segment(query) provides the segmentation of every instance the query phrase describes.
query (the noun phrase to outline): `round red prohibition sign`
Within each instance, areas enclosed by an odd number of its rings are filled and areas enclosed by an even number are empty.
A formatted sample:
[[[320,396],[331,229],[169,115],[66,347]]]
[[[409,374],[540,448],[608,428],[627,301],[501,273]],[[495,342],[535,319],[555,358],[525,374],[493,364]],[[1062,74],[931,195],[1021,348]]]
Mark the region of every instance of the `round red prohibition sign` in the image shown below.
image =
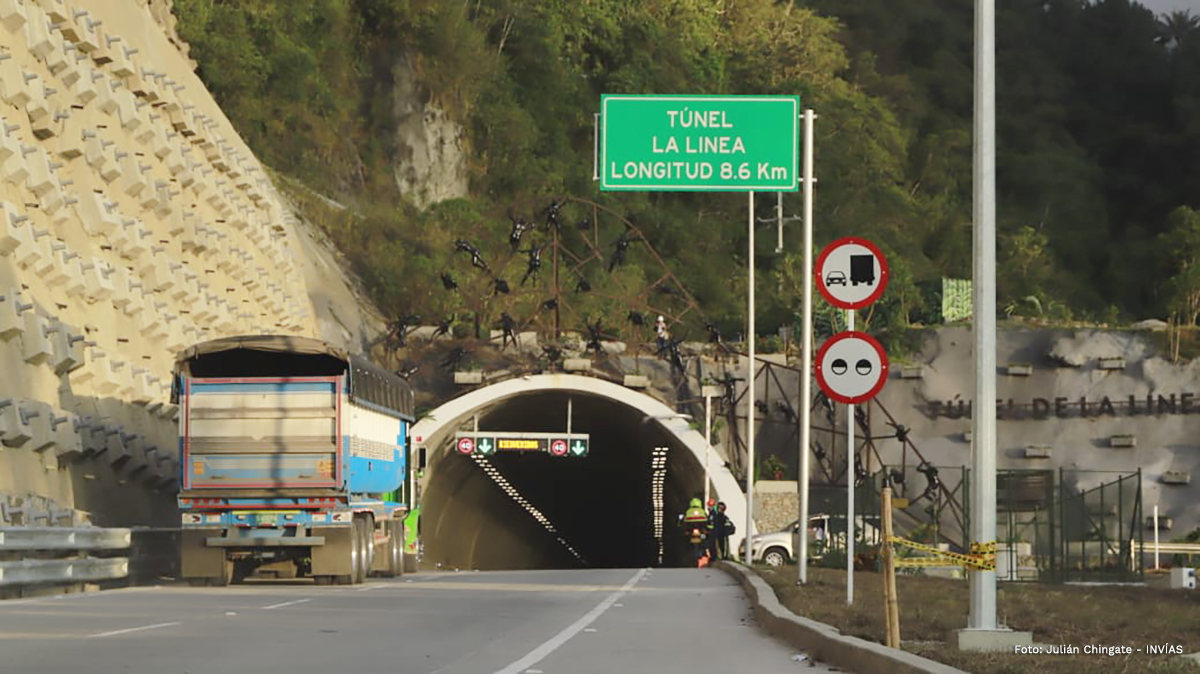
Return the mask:
[[[457,449],[462,455],[470,454],[474,451],[475,443],[473,439],[469,437],[462,437],[457,442]]]
[[[886,354],[881,344],[868,334],[857,331],[845,331],[835,335],[825,342],[818,351],[814,362],[815,376],[820,387],[830,399],[847,404],[858,404],[876,396],[886,383],[889,366]]]
[[[889,276],[887,261],[879,248],[873,242],[857,237],[843,237],[824,247],[818,257],[814,266],[816,286],[821,295],[834,306],[845,309],[856,310],[875,302],[884,292]]]
[[[567,455],[568,450],[568,445],[566,440],[556,439],[550,443],[550,453],[555,456],[559,457]]]

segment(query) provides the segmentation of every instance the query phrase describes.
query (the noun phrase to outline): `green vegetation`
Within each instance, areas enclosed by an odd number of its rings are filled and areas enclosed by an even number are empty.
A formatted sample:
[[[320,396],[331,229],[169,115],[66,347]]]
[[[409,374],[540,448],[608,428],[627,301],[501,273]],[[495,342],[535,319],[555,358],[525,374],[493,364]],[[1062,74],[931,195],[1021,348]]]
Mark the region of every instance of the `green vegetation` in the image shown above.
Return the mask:
[[[898,341],[907,325],[937,320],[941,276],[971,276],[971,12],[960,0],[900,3],[883,0],[614,0],[603,2],[548,0],[265,0],[237,3],[214,0],[175,0],[181,36],[191,44],[200,74],[253,149],[279,174],[350,206],[338,211],[297,186],[289,190],[350,258],[380,305],[394,317],[419,314],[427,324],[455,314],[461,330],[473,319],[486,330],[506,311],[523,324],[545,326],[538,310],[547,290],[519,291],[524,257],[508,247],[509,213],[539,221],[551,198],[589,199],[636,223],[704,312],[670,328],[676,338],[703,339],[706,319],[730,336],[740,332],[744,307],[745,196],[732,194],[600,193],[592,180],[592,119],[602,93],[798,93],[817,113],[817,243],[852,234],[873,238],[888,252],[893,274],[887,296],[862,317],[871,330]],[[1158,316],[1192,327],[1200,314],[1200,93],[1200,28],[1187,13],[1159,17],[1129,0],[1013,0],[999,5],[999,305],[1009,316],[1109,322]],[[401,62],[411,65],[434,103],[463,124],[469,159],[471,197],[419,210],[401,200],[393,178],[398,155],[393,107],[395,71]],[[581,271],[596,292],[577,299],[564,329],[602,320],[605,333],[649,338],[649,329],[624,320],[630,302],[647,310],[671,299],[637,294],[663,273],[645,247],[634,244],[626,264],[608,275],[599,257]],[[793,321],[800,282],[799,238],[793,229],[781,254],[773,254],[773,236],[761,236],[759,328],[765,334]],[[452,253],[456,237],[469,238],[515,290],[510,294],[490,293],[492,280]],[[594,213],[576,201],[563,208],[564,246],[584,254],[580,222]],[[598,231],[601,244],[610,247],[621,231],[620,219],[606,218]],[[448,292],[438,277],[449,271],[461,287]],[[800,210],[798,195],[786,198],[789,214]],[[775,199],[764,194],[763,213]]]

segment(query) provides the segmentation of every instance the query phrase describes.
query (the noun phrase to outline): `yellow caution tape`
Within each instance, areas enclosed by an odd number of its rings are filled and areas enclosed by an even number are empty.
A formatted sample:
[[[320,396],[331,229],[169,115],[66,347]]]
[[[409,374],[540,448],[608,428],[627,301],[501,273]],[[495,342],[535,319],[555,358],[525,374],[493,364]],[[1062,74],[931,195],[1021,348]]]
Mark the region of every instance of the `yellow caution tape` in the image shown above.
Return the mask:
[[[994,570],[996,562],[996,542],[970,544],[970,555],[944,551],[938,548],[893,536],[888,539],[888,543],[933,555],[929,557],[897,557],[894,561],[897,567],[964,566],[969,570]]]

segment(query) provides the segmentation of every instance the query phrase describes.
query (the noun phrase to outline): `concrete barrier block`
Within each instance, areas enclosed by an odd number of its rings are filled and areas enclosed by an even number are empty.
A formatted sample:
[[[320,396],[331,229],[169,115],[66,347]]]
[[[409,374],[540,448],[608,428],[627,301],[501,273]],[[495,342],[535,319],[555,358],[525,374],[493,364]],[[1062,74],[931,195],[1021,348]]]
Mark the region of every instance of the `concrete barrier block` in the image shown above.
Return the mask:
[[[97,170],[114,160],[109,148],[114,144],[100,135],[100,129],[85,132],[83,137],[84,153],[84,158],[88,165]]]
[[[64,49],[64,42],[61,34],[56,31],[50,31],[49,38],[52,46],[48,53],[43,57],[43,61],[52,74],[57,75],[67,68],[68,64],[73,61],[73,57],[69,62],[67,52]]]
[[[65,325],[60,323],[57,331],[53,333],[53,345],[54,351],[53,366],[56,372],[60,374],[69,373],[82,367],[85,361],[83,348],[84,336],[77,333]]]
[[[53,43],[50,36],[49,22],[44,11],[35,5],[27,5],[26,18],[27,20],[24,25],[24,30],[27,48],[33,54],[40,60],[44,60],[46,56],[53,48]]]
[[[80,66],[81,62],[87,59],[86,55],[82,54],[74,44],[64,35],[64,43],[63,52],[66,65],[62,70],[57,73],[61,82],[66,89],[63,94],[69,104],[73,104],[75,84],[84,76],[85,72]]]
[[[23,29],[26,22],[26,12],[27,8],[22,0],[0,0],[0,24],[11,34]]]
[[[25,329],[25,322],[22,314],[33,309],[33,304],[26,305],[22,303],[22,299],[17,289],[9,288],[0,297],[0,339],[7,341],[22,334]]]
[[[35,74],[26,71],[19,67],[14,58],[10,57],[0,61],[0,97],[11,106],[18,108],[24,108],[32,99],[35,93],[32,83],[40,88],[40,83]]]
[[[70,381],[77,394],[82,393],[96,376],[97,364],[98,357],[103,359],[104,353],[96,347],[85,342],[81,346],[81,350],[84,355],[82,365],[70,372]]]
[[[24,242],[21,235],[22,224],[25,220],[25,216],[14,205],[7,202],[0,202],[0,256],[10,255]]]
[[[96,167],[97,171],[105,182],[110,184],[118,180],[122,175],[122,169],[118,160],[128,153],[118,149],[114,145],[108,148],[104,153],[109,159],[101,166]]]
[[[116,432],[112,434],[106,434],[106,441],[105,450],[103,454],[104,459],[112,466],[120,466],[127,462],[131,456],[125,440],[128,436],[125,434],[123,429],[118,426]]]
[[[59,459],[68,460],[76,458],[82,455],[83,449],[82,439],[78,432],[79,420],[74,414],[51,407],[49,411],[50,441],[45,449],[51,451]]]
[[[624,375],[624,386],[630,388],[643,389],[649,386],[649,378],[643,375]]]
[[[119,160],[121,172],[121,179],[118,184],[118,189],[131,196],[136,196],[142,193],[147,187],[143,167],[148,168],[135,153],[123,153]]]
[[[28,311],[23,316],[25,327],[22,337],[22,358],[29,364],[37,365],[49,363],[53,357],[53,347],[46,330],[49,326],[48,319],[42,316],[35,311]]]
[[[93,302],[110,299],[114,291],[112,276],[114,271],[111,265],[105,260],[98,258],[92,258],[88,260],[79,260],[79,271],[84,286],[82,294],[89,302]]]
[[[2,174],[5,181],[14,186],[23,186],[29,175],[29,168],[26,159],[28,152],[33,152],[32,147],[21,144],[20,151],[0,163],[0,174]]]
[[[563,367],[565,371],[590,371],[592,367],[592,363],[591,359],[585,358],[568,358],[563,360]]]
[[[54,245],[58,242],[47,235],[37,239],[37,254],[29,268],[33,270],[38,276],[45,277],[53,272],[55,265],[55,256]],[[35,231],[35,237],[39,234]]]
[[[82,75],[70,88],[70,95],[76,106],[86,106],[96,99],[99,93],[97,81],[103,78],[102,74],[88,68],[90,62],[85,60],[77,63]],[[99,78],[93,77],[100,74]]]
[[[460,385],[476,385],[482,383],[483,379],[483,373],[479,371],[456,371],[454,374],[454,383]]]
[[[13,398],[0,398],[0,442],[9,447],[23,447],[32,437],[31,420],[24,415],[20,400]]]
[[[56,287],[65,287],[70,282],[72,273],[74,269],[74,261],[78,258],[78,254],[66,248],[66,244],[57,242],[51,245],[54,252],[52,259],[54,263],[52,271],[43,278],[50,285]]]
[[[125,87],[121,87],[118,91],[114,93],[114,98],[117,104],[116,116],[122,128],[131,133],[136,131],[143,125],[143,120],[139,115],[138,101],[134,94]]]
[[[24,448],[37,452],[42,452],[51,448],[54,443],[53,423],[54,419],[52,406],[45,402],[37,400],[27,400],[21,403],[21,408],[30,428],[30,438]]]
[[[97,374],[94,385],[94,389],[101,395],[111,395],[117,391],[120,386],[121,380],[119,373],[124,368],[124,363],[119,361],[115,361],[111,358],[106,358],[98,363]]]
[[[28,170],[28,174],[26,178],[26,187],[38,197],[59,186],[58,182],[50,166],[49,157],[44,149],[38,146],[27,157],[26,163]]]
[[[97,95],[94,106],[105,114],[111,116],[118,110],[119,102],[116,93],[119,89],[120,83],[110,79],[106,76],[96,84],[96,91]]]
[[[1161,480],[1163,484],[1176,485],[1186,485],[1190,484],[1190,472],[1181,470],[1169,470],[1162,473]]]

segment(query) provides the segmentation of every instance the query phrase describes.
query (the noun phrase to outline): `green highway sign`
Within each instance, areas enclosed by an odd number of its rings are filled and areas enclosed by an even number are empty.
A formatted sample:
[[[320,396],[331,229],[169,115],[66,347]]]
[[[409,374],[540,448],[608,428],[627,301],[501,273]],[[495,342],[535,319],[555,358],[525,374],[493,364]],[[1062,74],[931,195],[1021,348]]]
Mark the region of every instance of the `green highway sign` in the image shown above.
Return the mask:
[[[571,456],[581,457],[587,455],[589,441],[585,439],[575,439],[570,442],[569,448]]]
[[[485,456],[494,453],[496,447],[496,443],[494,439],[489,437],[479,437],[476,442],[476,451]]]
[[[601,190],[615,191],[796,191],[799,185],[799,132],[800,100],[798,96],[692,96],[604,94],[601,101],[599,152]]]

